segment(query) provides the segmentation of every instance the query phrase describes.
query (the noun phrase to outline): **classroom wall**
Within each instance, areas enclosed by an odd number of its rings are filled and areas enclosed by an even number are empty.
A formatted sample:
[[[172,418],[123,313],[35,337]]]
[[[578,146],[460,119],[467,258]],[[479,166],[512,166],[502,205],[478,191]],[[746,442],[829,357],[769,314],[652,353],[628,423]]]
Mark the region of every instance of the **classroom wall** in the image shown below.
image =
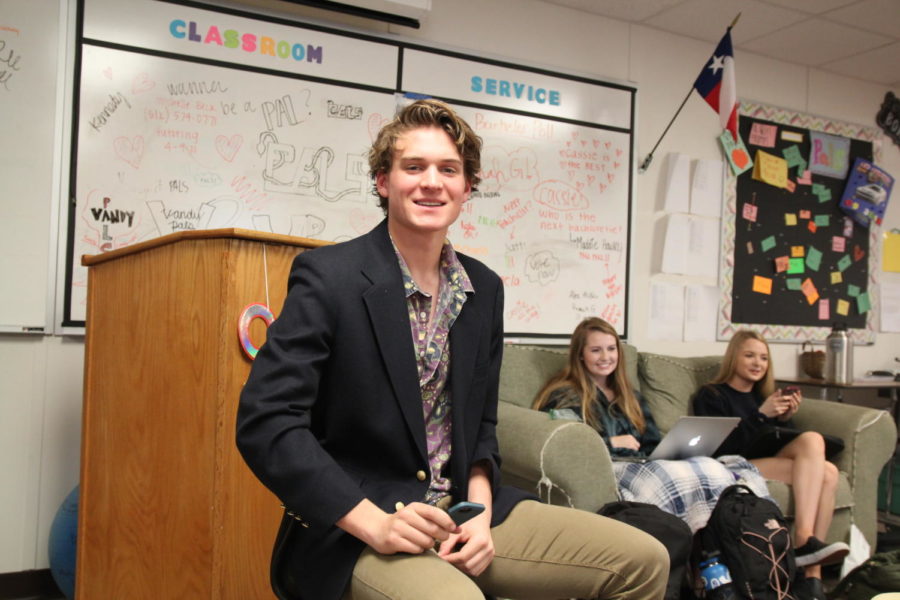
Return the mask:
[[[632,82],[638,85],[636,161],[640,161],[653,145],[713,49],[711,44],[531,0],[432,0],[433,7],[419,31],[364,22],[360,19],[337,18],[338,22],[377,33],[388,33],[538,66],[558,68],[600,78]],[[58,505],[78,482],[78,456],[80,451],[83,339],[79,337],[28,337],[0,334],[0,574],[48,567],[47,536]],[[688,103],[657,152],[649,171],[635,176],[630,338],[638,348],[685,356],[723,353],[725,342],[695,343],[662,342],[654,340],[646,319],[651,278],[665,277],[652,272],[652,256],[659,239],[651,239],[663,214],[657,211],[667,153],[677,151],[695,158],[719,159],[717,117],[696,94]],[[886,88],[736,50],[737,87],[740,98],[872,126]],[[900,343],[899,334],[877,334],[875,346],[855,348],[855,369],[857,376],[876,368],[892,368]],[[771,349],[778,374],[796,375],[799,347],[794,344],[774,344]],[[900,150],[888,140],[884,145],[881,164],[896,176],[900,176]],[[900,200],[892,201],[883,228],[900,227]],[[327,13],[299,8],[298,12],[318,19]]]

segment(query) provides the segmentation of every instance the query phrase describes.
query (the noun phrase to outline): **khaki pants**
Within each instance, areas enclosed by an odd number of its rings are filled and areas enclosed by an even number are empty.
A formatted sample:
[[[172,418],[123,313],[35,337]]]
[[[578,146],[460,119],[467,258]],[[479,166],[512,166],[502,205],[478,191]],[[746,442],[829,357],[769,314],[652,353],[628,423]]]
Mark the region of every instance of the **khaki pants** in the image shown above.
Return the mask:
[[[418,555],[401,554],[381,555],[369,548],[362,552],[343,600],[484,600],[484,593],[517,600],[552,600],[567,598],[657,600],[663,598],[668,576],[668,554],[663,545],[651,536],[620,522],[584,511],[543,504],[535,501],[525,501],[518,504],[502,524],[492,529],[495,557],[483,574],[473,580],[431,551]]]

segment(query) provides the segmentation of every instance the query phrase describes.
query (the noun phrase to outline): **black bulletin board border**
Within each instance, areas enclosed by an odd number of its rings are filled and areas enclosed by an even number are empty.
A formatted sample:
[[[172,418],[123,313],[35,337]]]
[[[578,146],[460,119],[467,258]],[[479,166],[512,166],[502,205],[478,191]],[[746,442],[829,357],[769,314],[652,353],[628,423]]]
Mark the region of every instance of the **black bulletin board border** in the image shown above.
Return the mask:
[[[741,248],[736,248],[736,227],[746,223],[737,213],[737,207],[744,201],[739,196],[738,178],[728,168],[725,185],[725,208],[722,221],[722,245],[720,275],[720,308],[718,317],[717,338],[723,341],[728,341],[737,329],[751,329],[761,333],[768,341],[786,342],[822,341],[829,334],[833,317],[820,326],[807,324],[782,324],[777,322],[765,323],[745,323],[732,321],[733,306],[733,290],[736,272],[735,261],[741,258]],[[876,128],[859,125],[752,102],[741,102],[740,115],[742,120],[766,121],[787,127],[827,133],[870,143],[874,162],[879,163],[881,156],[881,135]],[[868,292],[872,308],[865,314],[865,322],[863,326],[851,329],[851,336],[857,344],[874,344],[879,297],[877,275],[878,255],[880,248],[877,239],[878,227],[871,227],[868,232],[867,271],[867,285],[864,289]],[[748,147],[753,156],[753,147]],[[833,198],[834,203],[840,198]]]

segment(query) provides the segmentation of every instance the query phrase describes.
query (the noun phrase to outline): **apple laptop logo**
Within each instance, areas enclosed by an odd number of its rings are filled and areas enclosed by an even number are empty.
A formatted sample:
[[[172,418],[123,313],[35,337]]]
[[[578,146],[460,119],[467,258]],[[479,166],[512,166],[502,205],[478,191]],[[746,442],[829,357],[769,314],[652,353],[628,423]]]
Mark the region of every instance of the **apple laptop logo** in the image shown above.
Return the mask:
[[[699,435],[689,440],[691,441],[689,441],[688,445],[692,447],[697,445],[700,441],[702,436]]]

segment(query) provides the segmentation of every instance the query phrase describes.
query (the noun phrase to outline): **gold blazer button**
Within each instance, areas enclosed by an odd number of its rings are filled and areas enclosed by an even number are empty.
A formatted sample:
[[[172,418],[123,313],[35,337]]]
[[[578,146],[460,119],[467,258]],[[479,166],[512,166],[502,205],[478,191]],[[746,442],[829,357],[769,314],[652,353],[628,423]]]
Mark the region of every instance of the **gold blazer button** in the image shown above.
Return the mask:
[[[416,476],[419,481],[425,481],[426,477],[426,475],[425,471],[421,470],[417,471]]]

